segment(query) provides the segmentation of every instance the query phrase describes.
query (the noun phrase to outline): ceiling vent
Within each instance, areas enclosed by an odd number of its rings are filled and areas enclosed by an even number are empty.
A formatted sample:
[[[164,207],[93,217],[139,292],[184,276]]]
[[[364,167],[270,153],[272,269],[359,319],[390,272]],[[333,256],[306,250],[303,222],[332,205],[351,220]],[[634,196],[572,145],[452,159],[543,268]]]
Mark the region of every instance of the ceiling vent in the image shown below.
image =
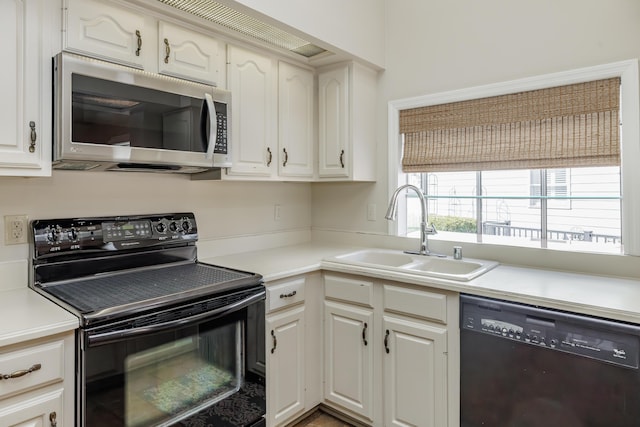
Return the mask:
[[[273,46],[310,58],[325,52],[326,50],[294,35],[228,7],[215,1],[209,0],[158,0],[159,2],[196,16],[205,19],[254,39],[259,40]]]

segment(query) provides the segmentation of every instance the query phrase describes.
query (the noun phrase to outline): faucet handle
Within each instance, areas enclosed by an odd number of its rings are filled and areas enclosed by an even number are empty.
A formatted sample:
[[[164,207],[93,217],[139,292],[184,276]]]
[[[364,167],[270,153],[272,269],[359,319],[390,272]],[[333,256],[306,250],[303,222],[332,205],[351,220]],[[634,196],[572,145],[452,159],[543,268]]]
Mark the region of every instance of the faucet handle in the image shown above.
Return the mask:
[[[434,235],[438,233],[438,232],[434,224],[432,222],[431,224],[427,224],[427,225],[425,228],[425,234],[432,235]]]

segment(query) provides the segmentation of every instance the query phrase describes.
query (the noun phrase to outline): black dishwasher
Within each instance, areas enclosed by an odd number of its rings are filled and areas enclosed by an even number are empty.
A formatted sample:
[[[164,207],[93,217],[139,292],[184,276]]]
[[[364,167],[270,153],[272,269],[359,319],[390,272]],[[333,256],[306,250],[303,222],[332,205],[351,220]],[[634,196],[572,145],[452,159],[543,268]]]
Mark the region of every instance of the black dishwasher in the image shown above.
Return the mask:
[[[461,427],[636,427],[640,426],[640,326],[516,303],[467,295],[461,295],[461,358],[460,363]]]

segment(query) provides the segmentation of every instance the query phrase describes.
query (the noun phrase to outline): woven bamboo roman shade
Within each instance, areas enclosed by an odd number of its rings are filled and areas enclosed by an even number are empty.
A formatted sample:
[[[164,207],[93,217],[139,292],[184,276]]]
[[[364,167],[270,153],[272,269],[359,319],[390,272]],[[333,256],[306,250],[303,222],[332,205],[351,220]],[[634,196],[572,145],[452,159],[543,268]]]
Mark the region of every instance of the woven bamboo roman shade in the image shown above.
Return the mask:
[[[619,108],[620,78],[602,80],[445,104],[422,107],[400,111],[400,131],[404,136],[402,168],[405,172],[463,171],[620,165],[619,120]]]

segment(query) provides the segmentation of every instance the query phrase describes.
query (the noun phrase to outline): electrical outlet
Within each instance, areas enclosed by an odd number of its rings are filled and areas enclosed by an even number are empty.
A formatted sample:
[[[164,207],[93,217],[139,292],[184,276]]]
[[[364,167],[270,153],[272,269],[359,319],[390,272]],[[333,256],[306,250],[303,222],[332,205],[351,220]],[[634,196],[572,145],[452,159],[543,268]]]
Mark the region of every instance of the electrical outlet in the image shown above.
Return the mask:
[[[5,245],[22,244],[27,243],[28,227],[28,219],[26,215],[4,215],[5,237]]]
[[[369,203],[367,207],[367,220],[370,221],[376,221],[377,219],[377,213],[376,204],[374,203]]]
[[[281,205],[277,204],[275,205],[274,206],[274,220],[276,221],[280,221],[281,217]]]

